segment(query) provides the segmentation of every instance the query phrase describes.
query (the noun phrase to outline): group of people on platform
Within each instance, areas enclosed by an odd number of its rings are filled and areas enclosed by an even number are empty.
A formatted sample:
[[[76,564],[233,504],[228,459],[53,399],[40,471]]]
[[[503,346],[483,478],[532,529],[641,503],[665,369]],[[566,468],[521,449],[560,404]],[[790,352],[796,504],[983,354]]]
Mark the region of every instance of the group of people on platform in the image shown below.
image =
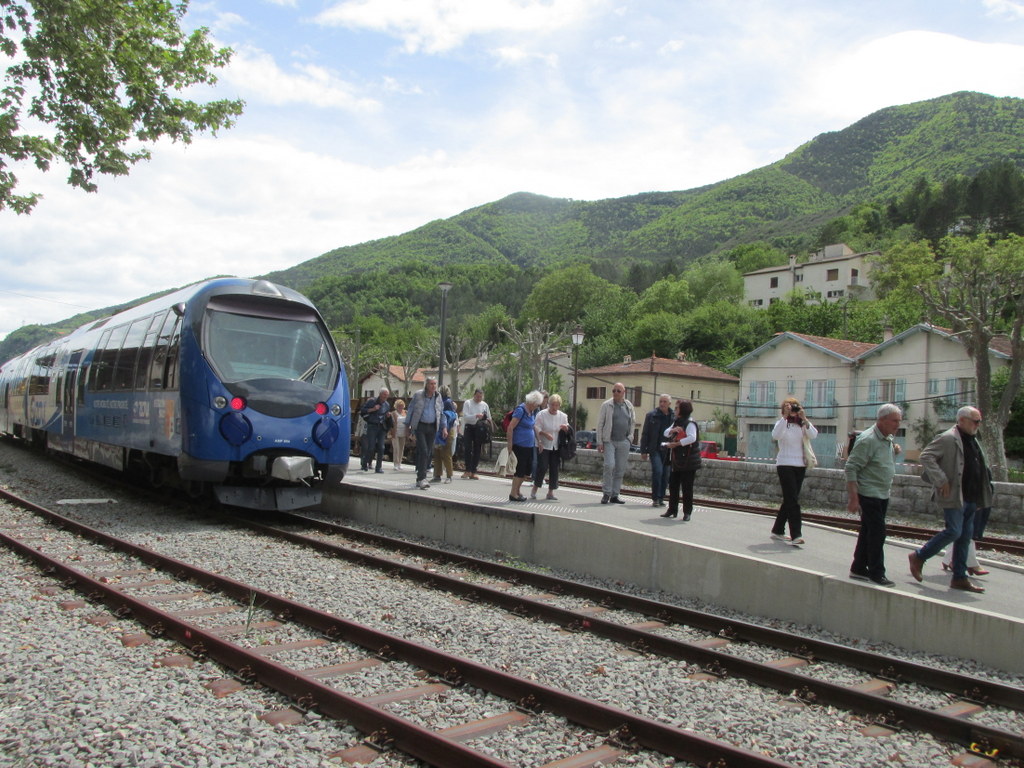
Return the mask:
[[[983,593],[985,589],[968,578],[989,573],[977,562],[974,541],[983,537],[992,505],[994,488],[987,459],[977,436],[982,419],[979,409],[967,405],[958,411],[956,425],[936,436],[921,453],[922,479],[933,487],[932,499],[944,514],[945,528],[908,556],[910,573],[921,582],[924,563],[949,545],[942,569],[952,572],[950,588]],[[361,469],[368,472],[376,455],[376,472],[382,472],[385,434],[391,436],[395,468],[399,470],[407,438],[415,435],[416,487],[426,489],[433,448],[433,481],[450,482],[460,418],[447,391],[437,391],[437,380],[431,376],[406,406],[401,399],[390,410],[386,388],[360,408],[366,430]],[[904,417],[899,406],[887,402],[878,408],[875,424],[855,438],[845,466],[849,512],[860,516],[860,527],[849,576],[853,579],[891,587],[884,561],[887,509],[900,447],[893,439]],[[661,395],[657,406],[645,415],[640,435],[641,459],[650,461],[652,506],[667,508],[661,517],[677,518],[681,499],[684,522],[692,519],[694,481],[701,464],[699,424],[692,418],[693,402]],[[561,461],[575,454],[574,438],[559,395],[532,390],[511,413],[505,424],[509,467],[514,464],[510,502],[527,501],[521,490],[528,479],[532,500],[547,481],[547,499],[556,499]],[[800,495],[807,469],[816,466],[812,443],[819,433],[794,397],[782,401],[780,417],[772,428],[772,439],[777,443],[776,466],[782,500],[769,537],[797,546],[804,544]],[[635,407],[626,397],[626,387],[617,381],[612,387],[612,397],[600,405],[596,431],[597,451],[603,456],[601,504],[625,504],[619,496],[628,464],[636,421]],[[463,405],[461,420],[465,458],[463,478],[476,480],[482,446],[497,426],[479,388]]]
[[[983,537],[992,506],[994,491],[989,465],[976,434],[983,419],[979,409],[966,405],[957,412],[957,424],[936,436],[925,448],[919,457],[923,481],[932,487],[932,501],[943,511],[945,527],[923,546],[908,554],[910,574],[919,582],[923,580],[922,570],[925,562],[950,545],[942,569],[953,572],[949,588],[977,593],[986,591],[968,577],[988,574],[977,561],[974,541]],[[875,424],[856,437],[845,465],[848,498],[847,511],[860,516],[860,527],[849,574],[850,578],[887,587],[895,584],[887,575],[884,557],[887,511],[900,445],[893,440],[903,418],[901,407],[888,402],[878,408]],[[782,541],[788,524],[791,544],[803,545],[799,494],[809,464],[813,464],[813,449],[808,455],[809,443],[818,433],[793,397],[785,399],[781,407],[782,416],[774,426],[772,436],[778,442],[777,469],[783,499],[770,536]]]

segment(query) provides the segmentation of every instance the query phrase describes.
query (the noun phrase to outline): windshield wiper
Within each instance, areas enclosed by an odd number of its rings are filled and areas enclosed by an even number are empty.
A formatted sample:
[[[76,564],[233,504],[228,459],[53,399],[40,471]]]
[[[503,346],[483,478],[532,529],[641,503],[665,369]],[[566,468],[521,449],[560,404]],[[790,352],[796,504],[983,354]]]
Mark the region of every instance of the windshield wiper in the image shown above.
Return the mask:
[[[325,349],[325,343],[321,343],[317,358],[313,364],[299,377],[299,381],[311,381],[316,372],[327,363],[322,359]]]

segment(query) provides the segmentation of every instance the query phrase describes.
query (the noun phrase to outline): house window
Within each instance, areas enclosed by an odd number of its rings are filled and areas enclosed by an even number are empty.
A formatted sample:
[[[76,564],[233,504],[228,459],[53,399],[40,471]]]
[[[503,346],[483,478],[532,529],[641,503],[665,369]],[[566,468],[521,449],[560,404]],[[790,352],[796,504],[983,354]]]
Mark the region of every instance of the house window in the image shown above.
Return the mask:
[[[832,268],[827,270],[827,281],[835,281],[839,280],[839,268]]]
[[[606,399],[606,387],[602,386],[600,387],[587,387],[586,392],[586,399],[599,399],[603,400]]]
[[[855,269],[851,269],[851,277],[850,281],[851,285],[858,285],[859,275],[859,270],[854,268]]]
[[[779,300],[778,297],[772,297],[769,302],[770,304],[774,304],[775,303]]]
[[[635,406],[640,406],[642,402],[642,387],[627,387],[625,393],[625,399],[631,402]]]
[[[878,381],[878,400],[886,403],[895,402],[897,399],[897,379],[882,379]]]
[[[778,288],[779,284],[779,278],[777,277],[771,277],[770,280],[770,288]]]
[[[937,395],[939,390],[938,385],[938,379],[929,379],[927,387],[927,395]]]
[[[831,290],[827,292],[827,298],[839,298],[845,295],[845,290],[840,289],[838,290]]]
[[[755,299],[748,302],[750,306],[755,307],[763,306],[763,299]]]
[[[795,277],[795,282],[799,283],[804,281],[804,274],[802,273],[798,273]]]
[[[690,395],[690,400],[699,400],[701,396],[701,390],[691,390]]]

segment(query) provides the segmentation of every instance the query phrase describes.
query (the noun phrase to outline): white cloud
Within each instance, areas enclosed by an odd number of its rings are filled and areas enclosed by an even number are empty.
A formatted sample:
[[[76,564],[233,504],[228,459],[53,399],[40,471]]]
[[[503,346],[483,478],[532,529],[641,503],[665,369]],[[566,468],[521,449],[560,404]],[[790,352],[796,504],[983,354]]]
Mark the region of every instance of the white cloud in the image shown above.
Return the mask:
[[[381,32],[401,39],[407,52],[441,53],[459,47],[468,37],[493,33],[542,34],[575,24],[606,6],[606,0],[482,0],[345,0],[320,13],[316,18],[317,22],[329,26],[337,26]]]
[[[309,63],[298,65],[293,73],[284,71],[270,54],[247,46],[238,46],[235,54],[221,77],[222,81],[236,87],[246,100],[257,99],[272,105],[305,104],[322,108],[337,108],[354,112],[376,111],[381,106],[375,99],[359,95],[357,87],[343,80],[327,68]]]
[[[1024,19],[1024,3],[1018,2],[1014,0],[983,0],[983,4],[990,14],[996,17],[1015,19]]]
[[[947,34],[923,31],[906,31],[868,41],[852,49],[830,53],[818,51],[818,60],[805,76],[795,79],[787,105],[801,115],[814,114],[840,121],[856,119],[888,106],[903,104],[965,90],[986,92],[991,95],[1024,97],[1024,45],[978,42]]]

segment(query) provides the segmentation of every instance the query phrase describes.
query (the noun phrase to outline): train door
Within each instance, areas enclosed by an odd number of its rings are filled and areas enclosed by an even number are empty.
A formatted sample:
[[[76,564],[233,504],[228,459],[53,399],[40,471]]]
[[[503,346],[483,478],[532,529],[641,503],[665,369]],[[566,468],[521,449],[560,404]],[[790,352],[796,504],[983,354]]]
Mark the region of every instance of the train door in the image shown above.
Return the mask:
[[[66,374],[62,383],[61,397],[63,401],[62,424],[62,437],[67,441],[72,441],[75,435],[76,393],[80,363],[84,350],[76,350],[71,354],[66,367]]]

